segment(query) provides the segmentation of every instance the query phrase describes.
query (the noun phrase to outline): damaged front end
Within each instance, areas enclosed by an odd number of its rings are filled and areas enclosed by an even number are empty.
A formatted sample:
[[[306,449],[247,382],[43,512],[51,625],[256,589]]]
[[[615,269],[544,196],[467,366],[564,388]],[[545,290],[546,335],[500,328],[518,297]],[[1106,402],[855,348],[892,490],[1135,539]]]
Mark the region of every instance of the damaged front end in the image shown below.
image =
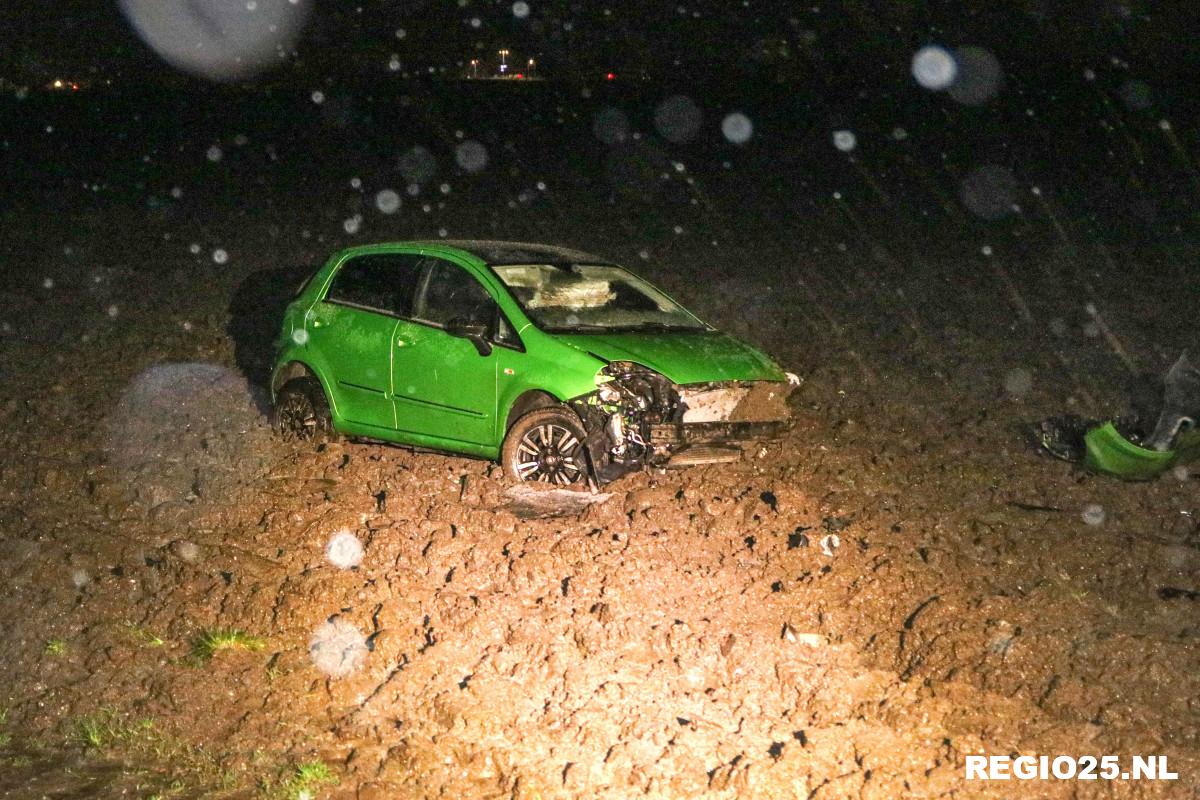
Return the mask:
[[[586,435],[583,442],[595,482],[605,484],[629,473],[649,466],[681,466],[739,460],[744,446],[780,435],[789,417],[787,399],[794,387],[793,381],[728,381],[678,386],[661,374],[634,362],[611,362],[599,372],[597,390],[570,401],[583,423]]]

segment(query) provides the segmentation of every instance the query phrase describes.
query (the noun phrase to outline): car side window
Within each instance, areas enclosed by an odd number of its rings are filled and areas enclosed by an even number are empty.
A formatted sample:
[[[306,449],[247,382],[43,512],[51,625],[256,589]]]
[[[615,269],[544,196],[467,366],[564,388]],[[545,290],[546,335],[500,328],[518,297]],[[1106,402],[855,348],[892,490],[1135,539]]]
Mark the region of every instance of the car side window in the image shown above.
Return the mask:
[[[463,268],[445,261],[432,259],[428,262],[429,274],[423,291],[417,302],[413,315],[415,319],[443,326],[455,319],[488,325],[490,330],[494,329],[497,307],[494,299],[474,277]]]
[[[420,275],[421,257],[413,254],[368,254],[355,257],[339,269],[326,295],[326,301],[343,304],[400,316],[408,316],[411,312],[414,296]]]

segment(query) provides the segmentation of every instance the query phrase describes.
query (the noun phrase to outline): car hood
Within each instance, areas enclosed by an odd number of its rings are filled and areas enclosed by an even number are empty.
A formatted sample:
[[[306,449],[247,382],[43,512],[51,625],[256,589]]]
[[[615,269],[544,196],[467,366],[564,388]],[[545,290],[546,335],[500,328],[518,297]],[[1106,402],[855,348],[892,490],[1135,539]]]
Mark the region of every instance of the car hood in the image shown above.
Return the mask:
[[[763,380],[786,381],[786,374],[764,354],[728,335],[716,332],[667,333],[660,332],[627,333],[554,334],[555,338],[571,346],[607,361],[632,361],[653,369],[677,384],[684,384],[734,380],[745,381]]]

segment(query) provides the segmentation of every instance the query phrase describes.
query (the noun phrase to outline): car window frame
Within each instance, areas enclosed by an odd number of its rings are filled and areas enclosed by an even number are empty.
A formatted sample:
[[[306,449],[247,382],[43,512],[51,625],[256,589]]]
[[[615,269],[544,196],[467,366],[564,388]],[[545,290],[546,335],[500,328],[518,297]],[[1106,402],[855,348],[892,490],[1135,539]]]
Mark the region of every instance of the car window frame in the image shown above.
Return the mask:
[[[423,299],[434,265],[438,262],[444,262],[460,270],[479,285],[492,301],[495,311],[491,333],[487,339],[491,344],[518,352],[526,352],[523,340],[509,315],[505,313],[494,291],[468,267],[456,261],[441,255],[423,254],[426,264],[422,264],[422,274],[419,278],[413,299],[413,310],[414,314],[419,298]],[[516,340],[516,344],[497,340],[500,316],[504,319]],[[400,318],[406,321],[445,332],[446,325],[418,318],[415,315]]]
[[[394,319],[403,320],[410,320],[411,310],[409,315],[401,314],[395,311],[353,302],[331,298],[330,293],[338,278],[346,268],[353,264],[356,260],[376,256],[405,256],[415,258],[417,262],[415,268],[423,273],[425,257],[421,253],[405,252],[388,252],[376,253],[368,252],[366,253],[354,253],[347,256],[333,269],[322,291],[318,301],[332,305],[349,308]],[[417,277],[417,286],[414,290],[413,301],[414,301],[424,279],[424,273]]]

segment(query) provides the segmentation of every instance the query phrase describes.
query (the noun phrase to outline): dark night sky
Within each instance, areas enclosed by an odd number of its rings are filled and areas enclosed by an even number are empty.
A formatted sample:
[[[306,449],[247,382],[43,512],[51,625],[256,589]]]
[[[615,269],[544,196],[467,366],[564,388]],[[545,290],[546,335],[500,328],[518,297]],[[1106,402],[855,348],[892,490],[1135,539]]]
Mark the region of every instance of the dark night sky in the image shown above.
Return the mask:
[[[316,8],[296,45],[299,58],[259,79],[305,82],[384,76],[392,52],[399,55],[407,72],[433,64],[450,68],[473,55],[491,56],[497,46],[508,45],[518,56],[534,55],[563,74],[586,69],[644,70],[657,77],[724,77],[868,85],[895,70],[906,70],[914,48],[932,41],[949,45],[980,44],[993,50],[1007,69],[1040,81],[1062,74],[1074,81],[1082,68],[1119,69],[1158,88],[1193,85],[1200,63],[1200,40],[1182,33],[1200,18],[1190,0],[1113,2],[906,2],[723,2],[595,3],[530,0],[531,14],[524,20],[514,18],[511,2],[424,0],[322,4]],[[113,2],[8,3],[0,14],[4,43],[0,55],[0,76],[37,84],[60,72],[77,74],[92,69],[104,77],[131,79],[175,79],[174,72],[136,37]]]

